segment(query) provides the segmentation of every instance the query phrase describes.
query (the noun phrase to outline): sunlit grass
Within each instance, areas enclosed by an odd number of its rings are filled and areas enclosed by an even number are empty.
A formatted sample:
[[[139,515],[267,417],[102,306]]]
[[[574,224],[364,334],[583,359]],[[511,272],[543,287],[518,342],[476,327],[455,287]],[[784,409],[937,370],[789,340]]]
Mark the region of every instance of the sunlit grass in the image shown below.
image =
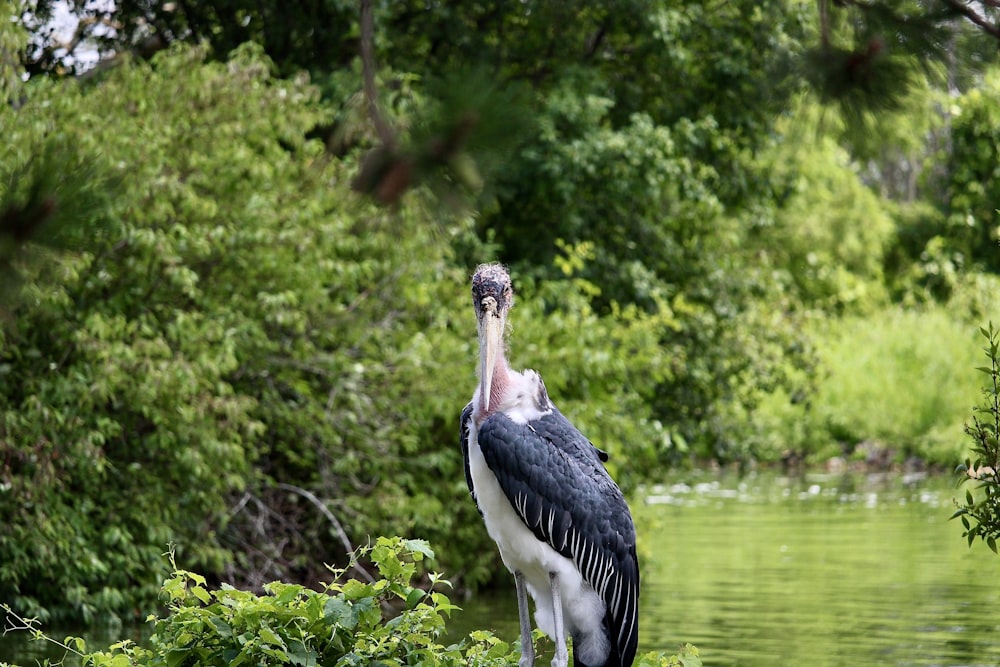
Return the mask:
[[[941,462],[957,460],[965,445],[962,427],[978,400],[980,380],[973,368],[981,363],[977,327],[956,320],[955,316],[940,308],[925,310],[888,310],[867,318],[854,318],[832,323],[825,332],[817,332],[818,352],[829,375],[821,382],[815,408],[816,416],[834,437],[857,440],[874,439],[907,455],[916,455]]]
[[[812,333],[820,363],[815,380],[816,393],[803,405],[791,405],[782,397],[773,397],[762,406],[762,419],[788,449],[801,451],[814,460],[851,452],[859,443],[870,441],[875,447],[893,450],[898,461],[914,455],[932,463],[950,465],[960,461],[968,445],[962,429],[979,400],[981,379],[974,367],[984,365],[977,326],[938,306],[925,309],[891,308],[868,316],[818,320]]]

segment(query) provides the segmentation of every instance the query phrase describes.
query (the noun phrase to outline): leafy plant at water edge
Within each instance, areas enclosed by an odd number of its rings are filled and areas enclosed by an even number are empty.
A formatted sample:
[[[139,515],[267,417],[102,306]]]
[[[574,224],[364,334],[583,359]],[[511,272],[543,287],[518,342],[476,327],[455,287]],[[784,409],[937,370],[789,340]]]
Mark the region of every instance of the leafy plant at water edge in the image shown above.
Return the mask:
[[[344,665],[405,664],[438,665],[508,665],[516,661],[515,648],[486,632],[474,632],[469,638],[446,647],[438,643],[445,631],[445,618],[458,608],[438,589],[449,583],[432,573],[426,590],[412,585],[422,561],[435,557],[426,541],[383,537],[354,554],[359,558],[369,558],[383,577],[369,582],[342,578],[346,570],[333,570],[336,579],[321,591],[314,591],[300,585],[272,582],[261,596],[225,585],[217,590],[209,590],[202,575],[176,568],[160,589],[169,613],[162,618],[148,617],[154,626],[148,649],[126,641],[112,645],[105,651],[88,652],[84,640],[68,637],[65,648],[93,667],[136,665],[179,667],[183,665]],[[22,619],[22,629],[31,630],[37,639],[48,639],[30,622]]]
[[[972,450],[974,459],[970,458],[957,469],[963,476],[958,484],[975,483],[977,494],[967,488],[964,504],[960,503],[952,518],[960,518],[965,529],[963,535],[970,545],[979,537],[997,554],[997,539],[1000,535],[1000,462],[1000,331],[994,330],[991,321],[987,329],[980,329],[987,342],[985,352],[990,361],[990,366],[977,368],[989,377],[983,392],[985,399],[983,404],[974,409],[985,417],[973,416],[972,423],[966,425],[966,432],[973,441]]]
[[[358,550],[354,557],[369,559],[382,577],[368,583],[344,578],[346,569],[332,570],[336,578],[321,591],[276,581],[266,586],[263,596],[226,586],[210,591],[202,575],[175,567],[173,553],[169,554],[174,571],[163,584],[161,591],[169,612],[163,618],[149,617],[154,626],[147,649],[127,640],[111,645],[107,650],[88,652],[85,640],[69,636],[64,643],[45,636],[33,619],[24,619],[5,604],[0,606],[8,615],[6,631],[22,630],[31,632],[35,640],[54,642],[92,667],[219,665],[336,665],[340,667],[367,665],[403,665],[503,667],[516,664],[520,650],[487,631],[474,631],[461,641],[446,646],[438,643],[445,633],[446,618],[459,608],[438,588],[450,585],[436,573],[429,573],[427,589],[413,585],[422,563],[435,557],[428,543],[422,540],[380,537],[373,544]],[[640,658],[638,665],[649,667],[701,667],[697,649],[688,643],[674,657],[650,652]]]

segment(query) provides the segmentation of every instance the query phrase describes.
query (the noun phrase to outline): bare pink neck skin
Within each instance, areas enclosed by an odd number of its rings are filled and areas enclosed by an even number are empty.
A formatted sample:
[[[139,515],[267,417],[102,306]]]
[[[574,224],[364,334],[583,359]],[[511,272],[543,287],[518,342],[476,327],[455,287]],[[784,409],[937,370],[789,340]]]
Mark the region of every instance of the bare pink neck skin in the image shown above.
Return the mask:
[[[499,411],[501,403],[506,394],[511,381],[510,370],[502,352],[497,358],[495,363],[490,394],[489,409],[485,408],[484,396],[480,395],[480,399],[475,407],[476,411],[480,417],[484,419],[490,415]]]

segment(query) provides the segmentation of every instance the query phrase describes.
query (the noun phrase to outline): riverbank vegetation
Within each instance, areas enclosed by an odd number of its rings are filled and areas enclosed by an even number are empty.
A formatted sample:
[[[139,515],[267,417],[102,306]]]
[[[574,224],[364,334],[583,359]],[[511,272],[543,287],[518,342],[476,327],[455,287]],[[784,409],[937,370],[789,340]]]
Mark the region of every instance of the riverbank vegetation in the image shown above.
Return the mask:
[[[430,13],[419,3],[394,3],[375,9],[377,77],[357,58],[360,27],[354,7],[332,2],[304,33],[294,11],[222,17],[204,3],[155,3],[146,17],[122,6],[114,32],[91,35],[107,58],[90,71],[60,55],[38,25],[51,2],[0,22],[0,275],[0,596],[26,617],[84,620],[145,616],[157,603],[165,545],[175,543],[178,562],[216,582],[256,591],[275,580],[313,584],[373,535],[417,535],[437,545],[440,567],[463,589],[494,582],[499,561],[465,488],[456,420],[474,385],[474,330],[467,279],[477,262],[497,259],[510,265],[517,293],[515,365],[539,369],[564,413],[611,455],[610,471],[630,493],[672,466],[794,461],[953,467],[968,447],[961,430],[977,397],[978,328],[1000,311],[998,231],[1000,87],[995,38],[958,16],[926,16],[920,34],[860,5],[736,2],[721,8],[688,3],[626,3],[615,9],[542,3],[528,12],[494,2]]]
[[[986,544],[994,553],[998,553],[997,540],[1000,536],[1000,453],[1000,334],[990,321],[988,328],[980,330],[987,341],[984,350],[989,364],[977,368],[987,376],[982,392],[983,399],[965,430],[972,442],[971,454],[957,470],[962,476],[967,488],[963,502],[957,502],[957,509],[952,518],[960,518],[965,531],[963,535],[971,546],[977,538]]]
[[[317,666],[419,665],[430,667],[504,667],[517,665],[522,650],[485,631],[475,631],[455,643],[443,645],[447,620],[457,609],[444,591],[451,585],[437,574],[425,572],[426,589],[417,586],[418,568],[435,554],[425,541],[383,537],[353,555],[370,563],[380,576],[363,581],[347,577],[347,570],[332,570],[331,579],[320,592],[301,585],[271,582],[260,595],[226,586],[210,591],[202,575],[177,568],[170,554],[172,573],[164,582],[159,594],[168,611],[163,617],[150,616],[147,620],[154,628],[145,647],[128,640],[113,644],[105,650],[90,650],[83,639],[71,637],[62,642],[44,635],[33,619],[24,619],[6,605],[0,606],[9,616],[4,632],[31,631],[35,640],[51,642],[86,665],[105,667],[194,665],[232,667],[244,664]],[[696,647],[685,645],[676,656],[650,652],[637,658],[637,667],[701,667]],[[544,657],[540,633],[535,632],[535,656]]]

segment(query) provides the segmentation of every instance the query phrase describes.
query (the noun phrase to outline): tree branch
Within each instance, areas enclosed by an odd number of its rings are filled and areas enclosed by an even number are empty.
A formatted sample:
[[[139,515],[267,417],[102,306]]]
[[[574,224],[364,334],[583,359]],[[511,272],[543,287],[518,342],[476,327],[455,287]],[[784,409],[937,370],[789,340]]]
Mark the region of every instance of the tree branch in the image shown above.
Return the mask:
[[[325,504],[314,494],[306,489],[285,483],[277,483],[275,487],[295,493],[305,498],[313,504],[324,516],[331,524],[340,540],[344,546],[348,555],[353,554],[356,550],[351,543],[341,524]],[[369,573],[359,566],[354,558],[351,558],[352,568],[371,583],[375,581]]]
[[[392,130],[382,117],[378,105],[375,72],[376,66],[374,52],[374,21],[371,0],[360,0],[360,54],[362,65],[364,92],[368,108],[368,112],[383,145],[392,148],[395,144],[395,137]]]
[[[608,22],[604,21],[598,28],[593,35],[588,38],[584,54],[584,60],[590,60],[595,56],[602,44],[608,30]]]
[[[949,6],[965,17],[985,32],[1000,41],[1000,26],[991,22],[985,17],[979,14],[968,4],[959,0],[942,0]],[[982,3],[996,7],[1000,6],[1000,2],[987,0]]]

